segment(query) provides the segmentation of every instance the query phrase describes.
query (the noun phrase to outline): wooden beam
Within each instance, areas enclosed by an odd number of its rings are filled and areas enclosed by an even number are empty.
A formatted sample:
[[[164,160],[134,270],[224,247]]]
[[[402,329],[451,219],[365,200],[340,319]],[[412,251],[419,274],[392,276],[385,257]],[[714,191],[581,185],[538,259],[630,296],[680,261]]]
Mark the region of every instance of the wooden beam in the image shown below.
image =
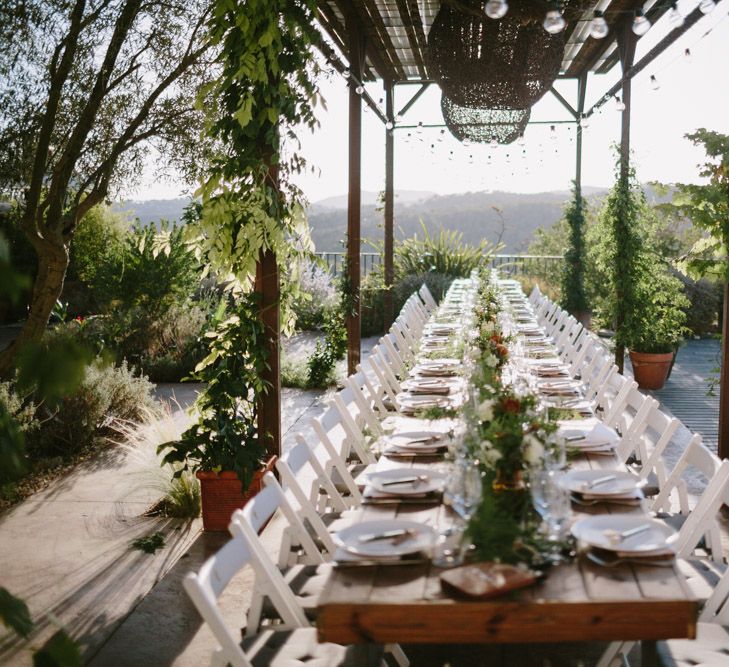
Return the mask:
[[[553,95],[575,119],[578,119],[578,114],[576,111],[562,95],[552,86],[550,89],[550,91]]]
[[[599,100],[605,100],[613,97],[623,86],[625,81],[631,79],[647,67],[651,63],[697,22],[704,16],[698,8],[687,16],[683,25],[673,30],[644,55],[639,62],[632,65],[627,69],[623,68],[623,74],[620,80],[607,91]],[[597,102],[586,115],[592,115],[601,102]]]
[[[718,454],[721,459],[729,458],[729,284],[725,284],[724,293],[722,335],[720,378],[719,411],[718,446]]]
[[[385,284],[384,303],[384,330],[388,331],[394,320],[394,309],[392,289],[394,282],[394,136],[393,129],[385,129],[385,188],[384,211],[384,280]],[[394,123],[394,86],[392,82],[385,82],[386,114],[390,122]]]
[[[374,0],[350,0],[354,4],[359,6],[359,12],[360,17],[366,14],[369,24],[366,34],[371,35],[373,30],[377,38],[376,40],[371,38],[367,40],[367,52],[370,53],[372,48],[377,47],[380,53],[384,51],[396,78],[401,79],[406,78],[403,66],[396,52],[390,36],[384,23],[382,15]],[[388,80],[392,77],[387,77],[383,74],[384,79]]]
[[[360,361],[361,332],[360,311],[360,258],[361,242],[360,238],[361,216],[361,137],[362,115],[361,96],[356,92],[354,82],[350,81],[349,90],[349,156],[347,248],[348,285],[351,291],[351,310],[347,315],[348,355],[348,374],[354,374]],[[350,71],[356,80],[360,80],[365,57],[365,37],[357,19],[350,14],[347,18],[347,30],[349,41],[349,51]]]
[[[417,101],[420,98],[430,85],[430,81],[423,84],[418,90],[402,108],[398,113],[398,115],[403,116]]]
[[[582,162],[583,134],[581,126],[578,121],[576,131],[576,148],[575,183],[578,198],[581,195],[582,171]],[[587,77],[587,71],[578,78],[577,107],[575,117],[579,119],[584,110],[586,93]]]
[[[342,23],[331,6],[328,2],[321,2],[317,4],[318,12],[317,19],[322,27],[337,47],[342,55],[346,58],[348,53],[347,40],[346,32]],[[375,74],[365,62],[364,72],[363,75],[365,80],[372,81],[376,79]]]
[[[625,106],[621,118],[620,167],[619,177],[621,182],[629,180],[630,164],[630,129],[631,107],[631,77],[623,77],[622,100]],[[618,29],[617,35],[622,71],[626,74],[633,64],[637,40],[636,36],[632,31],[632,21],[626,18]],[[616,333],[620,331],[626,319],[625,302],[622,295],[619,291],[616,295],[617,304],[616,321]],[[615,349],[615,362],[621,374],[624,369],[625,346],[619,343]],[[621,247],[619,243],[615,254],[623,257],[634,251],[630,248]],[[625,224],[624,221],[618,219],[613,222],[618,227]],[[624,234],[617,234],[618,237],[624,237]]]

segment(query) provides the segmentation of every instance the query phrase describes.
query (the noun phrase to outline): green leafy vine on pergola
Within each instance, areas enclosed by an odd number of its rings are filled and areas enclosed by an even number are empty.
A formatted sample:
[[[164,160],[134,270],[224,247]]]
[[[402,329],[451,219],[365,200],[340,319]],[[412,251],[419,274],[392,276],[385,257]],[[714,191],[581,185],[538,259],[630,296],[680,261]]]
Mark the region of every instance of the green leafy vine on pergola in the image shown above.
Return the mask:
[[[265,434],[256,430],[258,401],[271,385],[261,378],[268,365],[267,334],[256,315],[257,294],[253,294],[257,264],[265,252],[272,251],[285,278],[281,286],[282,329],[290,332],[295,322],[289,305],[300,287],[295,272],[299,257],[312,252],[301,192],[289,179],[304,168],[305,162],[297,153],[296,127],[316,127],[313,109],[320,98],[315,81],[317,71],[311,48],[319,36],[313,27],[315,3],[311,0],[217,0],[208,28],[210,42],[220,53],[218,77],[200,91],[199,104],[207,113],[206,132],[216,152],[210,158],[211,167],[197,194],[201,197],[201,218],[194,231],[197,251],[218,279],[226,281],[237,298],[232,317],[207,335],[211,340],[210,353],[196,369],[199,378],[209,383],[196,402],[200,417],[178,443],[166,443],[166,460],[184,461],[195,469],[213,470],[234,469],[245,485],[265,454]]]

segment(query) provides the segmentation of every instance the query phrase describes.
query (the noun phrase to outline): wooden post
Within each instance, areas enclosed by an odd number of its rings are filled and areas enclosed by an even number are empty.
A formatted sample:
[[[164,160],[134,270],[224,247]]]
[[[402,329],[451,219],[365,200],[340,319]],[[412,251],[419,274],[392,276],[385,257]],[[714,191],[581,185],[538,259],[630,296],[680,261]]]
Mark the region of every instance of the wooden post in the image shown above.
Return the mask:
[[[631,103],[631,77],[624,76],[633,65],[637,38],[632,31],[632,20],[626,19],[617,29],[617,42],[621,64],[621,68],[624,78],[622,85],[622,101],[624,105],[621,124],[620,163],[620,172],[619,177],[621,182],[628,181],[630,169],[630,125]],[[616,332],[620,330],[625,320],[624,300],[619,292],[617,295]],[[615,353],[615,362],[620,372],[624,370],[625,347],[621,344],[616,346]],[[618,247],[615,251],[619,254],[632,252],[632,249]],[[624,221],[617,221],[618,226]]]
[[[729,284],[725,284],[722,323],[722,336],[720,378],[719,409],[718,448],[718,454],[721,459],[729,458]]]
[[[348,374],[354,374],[360,361],[361,324],[360,319],[360,263],[361,241],[360,235],[361,213],[361,118],[362,114],[361,97],[355,90],[362,83],[365,52],[364,35],[356,18],[350,14],[346,18],[346,25],[349,41],[350,76],[349,81],[349,173],[348,196],[347,257],[348,282],[351,293],[351,310],[347,315],[348,357]]]
[[[385,141],[385,187],[384,210],[384,281],[385,285],[384,302],[384,322],[385,332],[389,329],[394,320],[394,309],[392,289],[394,281],[394,130],[386,128]],[[394,84],[390,81],[385,81],[386,116],[387,120],[394,125]]]
[[[585,104],[587,77],[587,73],[583,73],[578,79],[577,102],[577,111],[576,148],[575,181],[577,196],[581,197],[582,169],[582,159],[583,137],[582,128],[580,123],[582,115],[584,111]]]
[[[259,399],[258,412],[258,427],[259,437],[264,438],[266,447],[271,455],[281,455],[281,394],[280,371],[280,278],[276,255],[272,250],[261,252],[256,268],[255,290],[260,296],[259,311],[265,330],[265,344],[268,352],[267,361],[269,368],[263,373],[263,377],[270,385],[266,394]],[[269,177],[278,188],[278,166],[270,166]]]

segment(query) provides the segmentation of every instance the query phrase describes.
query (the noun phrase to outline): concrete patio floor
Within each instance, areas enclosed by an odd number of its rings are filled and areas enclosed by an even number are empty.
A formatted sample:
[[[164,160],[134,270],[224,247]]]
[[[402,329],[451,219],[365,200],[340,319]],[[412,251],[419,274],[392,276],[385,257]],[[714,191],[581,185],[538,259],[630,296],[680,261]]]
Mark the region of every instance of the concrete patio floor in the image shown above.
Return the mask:
[[[144,481],[155,474],[149,470],[150,457],[140,459],[121,448],[110,447],[50,486],[0,515],[1,585],[27,603],[37,627],[30,639],[25,642],[0,625],[0,665],[31,665],[32,655],[61,625],[80,643],[86,662],[93,658],[133,611],[132,619],[144,618],[143,600],[154,590],[155,599],[169,589],[170,604],[155,609],[156,622],[165,621],[171,626],[196,622],[196,612],[177,613],[188,602],[179,585],[173,585],[178,570],[187,572],[220,546],[226,536],[202,534],[200,519],[190,521],[146,517],[142,515],[161,495]],[[282,389],[282,428],[287,445],[300,424],[322,409],[320,401],[324,392]],[[193,403],[201,385],[189,384],[158,384],[156,394],[169,409],[174,420],[183,426],[189,419],[185,409]],[[131,548],[131,541],[159,531],[165,535],[166,546],[152,555]],[[158,659],[131,658],[129,662],[100,656],[94,664],[166,664]],[[209,658],[209,642],[203,642],[197,657],[187,664],[205,664]],[[148,640],[152,651],[165,633],[159,627]],[[141,648],[140,635],[130,643]],[[371,347],[373,341],[365,341],[364,349]]]

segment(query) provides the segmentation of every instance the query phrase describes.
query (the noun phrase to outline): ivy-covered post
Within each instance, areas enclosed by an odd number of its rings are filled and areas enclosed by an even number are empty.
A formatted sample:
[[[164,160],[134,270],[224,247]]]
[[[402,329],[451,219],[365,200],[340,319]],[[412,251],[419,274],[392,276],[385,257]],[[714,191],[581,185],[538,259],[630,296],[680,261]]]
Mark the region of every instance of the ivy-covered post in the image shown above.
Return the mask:
[[[629,196],[630,188],[630,125],[631,103],[631,79],[628,75],[630,69],[633,65],[637,39],[632,30],[632,21],[625,18],[617,30],[617,42],[623,78],[622,87],[622,101],[624,105],[621,120],[620,162],[619,177],[619,190],[625,197]],[[632,302],[624,288],[630,289],[625,280],[620,274],[622,267],[631,263],[633,250],[628,244],[628,240],[631,236],[631,231],[628,227],[629,218],[619,213],[614,219],[616,246],[615,252],[616,296],[615,331],[616,335],[615,362],[621,374],[624,368],[625,346],[621,336],[621,330],[629,314],[627,310]]]
[[[349,62],[350,66],[349,89],[349,159],[347,250],[348,283],[350,291],[350,307],[347,313],[348,356],[348,374],[354,374],[360,361],[361,333],[360,284],[361,218],[361,119],[362,113],[361,96],[356,89],[362,85],[365,53],[365,38],[356,16],[351,13],[346,15],[346,27],[349,38]]]

